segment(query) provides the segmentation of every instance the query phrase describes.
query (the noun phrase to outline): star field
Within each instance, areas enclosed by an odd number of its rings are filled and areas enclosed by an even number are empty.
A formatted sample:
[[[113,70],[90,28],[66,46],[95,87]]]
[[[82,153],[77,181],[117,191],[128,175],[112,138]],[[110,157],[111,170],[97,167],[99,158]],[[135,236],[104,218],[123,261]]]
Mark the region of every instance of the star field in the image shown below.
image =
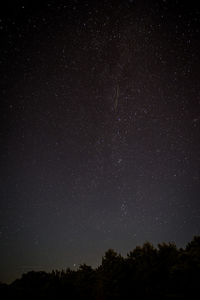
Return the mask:
[[[174,241],[181,247],[195,235],[200,234],[200,173],[200,91],[199,87],[200,67],[199,51],[200,47],[199,28],[200,12],[193,1],[140,1],[55,1],[51,0],[32,4],[27,1],[8,1],[6,8],[1,3],[0,28],[2,39],[0,53],[1,111],[1,152],[0,249],[1,265],[0,280],[9,282],[29,270],[49,270],[69,267],[74,268],[84,262],[96,267],[106,249],[113,248],[124,254],[147,240],[153,243]]]

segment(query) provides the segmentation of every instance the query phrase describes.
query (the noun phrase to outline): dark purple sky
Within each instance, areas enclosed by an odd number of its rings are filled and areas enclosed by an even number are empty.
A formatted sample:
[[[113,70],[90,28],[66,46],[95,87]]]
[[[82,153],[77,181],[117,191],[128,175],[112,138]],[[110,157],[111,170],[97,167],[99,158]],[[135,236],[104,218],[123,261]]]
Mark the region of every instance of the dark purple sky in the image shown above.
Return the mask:
[[[1,165],[0,236],[0,280],[9,282],[27,271],[60,269],[68,267],[75,268],[82,262],[96,267],[107,248],[112,248],[124,255],[136,246],[148,240],[153,243],[175,241],[178,246],[184,246],[193,236],[200,234],[200,61],[200,11],[192,1],[147,1],[141,0],[125,1],[58,1],[14,1],[9,0],[4,7],[0,4],[0,28],[2,39],[0,51],[0,89],[2,106],[1,113],[1,148],[0,153]]]

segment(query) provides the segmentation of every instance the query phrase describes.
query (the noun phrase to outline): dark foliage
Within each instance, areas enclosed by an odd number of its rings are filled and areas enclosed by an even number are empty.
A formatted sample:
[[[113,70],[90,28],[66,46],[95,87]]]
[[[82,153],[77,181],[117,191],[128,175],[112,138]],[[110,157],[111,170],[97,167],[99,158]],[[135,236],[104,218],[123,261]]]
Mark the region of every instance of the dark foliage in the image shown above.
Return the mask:
[[[192,241],[187,245],[185,249],[177,249],[176,244],[168,243],[159,244],[156,249],[151,243],[146,243],[141,247],[137,247],[124,258],[111,249],[106,252],[99,267],[94,269],[84,264],[76,271],[69,269],[62,271],[53,271],[50,273],[33,271],[22,275],[21,279],[17,279],[10,285],[0,283],[0,295],[1,299],[18,297],[22,299],[47,299],[51,298],[76,299],[112,300],[113,299],[195,299],[200,293],[200,237],[194,237]]]

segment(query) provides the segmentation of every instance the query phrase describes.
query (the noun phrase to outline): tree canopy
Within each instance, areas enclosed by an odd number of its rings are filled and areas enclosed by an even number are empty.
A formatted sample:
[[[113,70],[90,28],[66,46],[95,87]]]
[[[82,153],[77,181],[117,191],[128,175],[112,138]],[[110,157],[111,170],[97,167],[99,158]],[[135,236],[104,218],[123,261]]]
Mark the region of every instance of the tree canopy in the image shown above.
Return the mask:
[[[147,241],[143,246],[138,246],[127,254],[127,257],[123,257],[112,249],[109,249],[102,258],[101,265],[95,269],[85,264],[80,265],[78,270],[74,271],[69,268],[61,271],[55,270],[49,273],[43,271],[37,272],[33,271],[23,274],[21,278],[16,280],[9,285],[0,283],[0,295],[2,299],[6,297],[18,297],[26,299],[40,298],[47,299],[53,297],[57,299],[61,298],[68,299],[88,299],[101,300],[124,299],[191,299],[200,293],[200,287],[199,283],[200,277],[200,236],[195,236],[192,241],[188,243],[184,249],[178,249],[174,243],[162,243],[155,247]]]

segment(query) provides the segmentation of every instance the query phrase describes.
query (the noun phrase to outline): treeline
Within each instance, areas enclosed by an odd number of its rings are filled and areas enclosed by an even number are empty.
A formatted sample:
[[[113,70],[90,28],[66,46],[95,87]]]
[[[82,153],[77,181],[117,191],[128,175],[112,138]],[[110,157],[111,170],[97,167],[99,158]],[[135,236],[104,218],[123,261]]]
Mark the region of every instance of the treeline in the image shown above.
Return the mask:
[[[99,267],[94,269],[85,264],[81,265],[77,271],[70,269],[48,273],[42,271],[38,272],[33,271],[23,274],[21,278],[16,280],[11,285],[0,284],[0,295],[1,299],[9,298],[13,299],[19,297],[25,299],[48,299],[50,298],[100,300],[125,299],[195,299],[199,297],[200,293],[200,236],[195,238],[183,249],[178,249],[174,243],[164,243],[160,244],[155,248],[152,244],[147,242],[142,246],[137,246],[133,251],[129,252],[125,258],[111,249],[106,252]]]

